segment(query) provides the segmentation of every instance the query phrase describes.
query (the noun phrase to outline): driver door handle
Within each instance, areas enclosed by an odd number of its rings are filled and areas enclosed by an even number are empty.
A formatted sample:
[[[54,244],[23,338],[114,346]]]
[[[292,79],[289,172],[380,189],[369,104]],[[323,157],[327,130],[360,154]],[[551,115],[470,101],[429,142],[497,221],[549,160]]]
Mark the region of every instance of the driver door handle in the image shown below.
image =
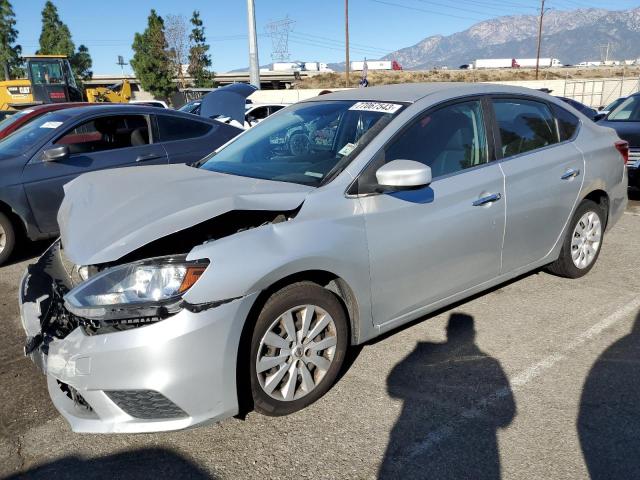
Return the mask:
[[[479,198],[473,202],[473,206],[480,206],[495,202],[501,199],[502,197],[501,193],[497,193],[489,194],[485,196]]]
[[[560,178],[563,180],[569,180],[576,177],[580,174],[580,170],[576,169],[569,169],[565,171],[565,172]]]
[[[142,162],[157,159],[162,157],[162,155],[154,154],[148,154],[144,155],[141,155],[137,157],[135,161],[138,162]]]

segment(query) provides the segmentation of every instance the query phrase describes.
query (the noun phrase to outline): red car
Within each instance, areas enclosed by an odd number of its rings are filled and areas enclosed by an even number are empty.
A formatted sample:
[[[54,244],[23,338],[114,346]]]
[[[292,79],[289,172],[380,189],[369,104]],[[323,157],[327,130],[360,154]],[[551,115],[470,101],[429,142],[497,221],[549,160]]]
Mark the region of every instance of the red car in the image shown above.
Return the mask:
[[[0,139],[4,138],[36,118],[49,112],[69,108],[92,105],[96,105],[96,103],[80,102],[69,102],[67,103],[57,103],[38,105],[20,111],[4,119],[0,124]]]

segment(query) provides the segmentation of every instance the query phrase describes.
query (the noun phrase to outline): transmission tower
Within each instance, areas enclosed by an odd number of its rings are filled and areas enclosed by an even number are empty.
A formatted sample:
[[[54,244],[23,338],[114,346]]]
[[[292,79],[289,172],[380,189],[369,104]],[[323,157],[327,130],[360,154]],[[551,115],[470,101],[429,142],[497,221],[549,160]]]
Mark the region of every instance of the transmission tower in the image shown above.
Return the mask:
[[[272,42],[272,52],[271,57],[274,62],[285,62],[289,60],[290,56],[288,47],[289,33],[293,31],[293,26],[296,22],[287,16],[283,19],[270,22],[265,27],[267,33],[271,36]]]

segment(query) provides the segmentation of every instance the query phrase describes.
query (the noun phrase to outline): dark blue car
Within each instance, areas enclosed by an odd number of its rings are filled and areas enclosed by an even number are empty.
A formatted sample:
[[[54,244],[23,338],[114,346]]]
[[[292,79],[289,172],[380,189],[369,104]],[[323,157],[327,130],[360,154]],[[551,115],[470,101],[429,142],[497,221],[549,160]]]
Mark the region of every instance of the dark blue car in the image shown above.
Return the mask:
[[[213,120],[174,111],[136,105],[106,105],[66,109],[43,115],[0,142],[0,265],[8,259],[15,246],[17,237],[23,234],[29,239],[34,240],[55,236],[58,232],[56,215],[64,194],[63,185],[85,172],[116,167],[195,162],[240,133],[242,129]]]
[[[627,169],[629,180],[629,186],[640,188],[640,92],[628,97],[622,102],[603,119],[598,122],[599,125],[614,128],[620,138],[628,142],[628,156]]]

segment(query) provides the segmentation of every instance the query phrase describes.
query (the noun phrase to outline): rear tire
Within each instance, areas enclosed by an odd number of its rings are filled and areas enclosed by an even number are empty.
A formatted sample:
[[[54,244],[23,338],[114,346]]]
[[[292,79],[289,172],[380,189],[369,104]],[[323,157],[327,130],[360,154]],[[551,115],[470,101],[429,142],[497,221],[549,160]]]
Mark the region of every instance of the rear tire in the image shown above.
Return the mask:
[[[16,234],[15,229],[10,219],[5,214],[0,212],[0,265],[3,265],[10,257],[14,250],[16,242]]]
[[[306,407],[322,397],[333,385],[344,361],[348,345],[348,329],[347,316],[340,300],[334,293],[314,283],[305,281],[287,286],[272,295],[267,301],[259,315],[253,332],[250,351],[251,390],[255,411],[270,416],[281,416],[290,414]]]
[[[547,267],[548,272],[567,278],[578,278],[587,274],[595,264],[600,254],[604,233],[606,214],[603,208],[598,204],[590,200],[583,200],[576,210],[568,227],[567,233],[558,259]]]

